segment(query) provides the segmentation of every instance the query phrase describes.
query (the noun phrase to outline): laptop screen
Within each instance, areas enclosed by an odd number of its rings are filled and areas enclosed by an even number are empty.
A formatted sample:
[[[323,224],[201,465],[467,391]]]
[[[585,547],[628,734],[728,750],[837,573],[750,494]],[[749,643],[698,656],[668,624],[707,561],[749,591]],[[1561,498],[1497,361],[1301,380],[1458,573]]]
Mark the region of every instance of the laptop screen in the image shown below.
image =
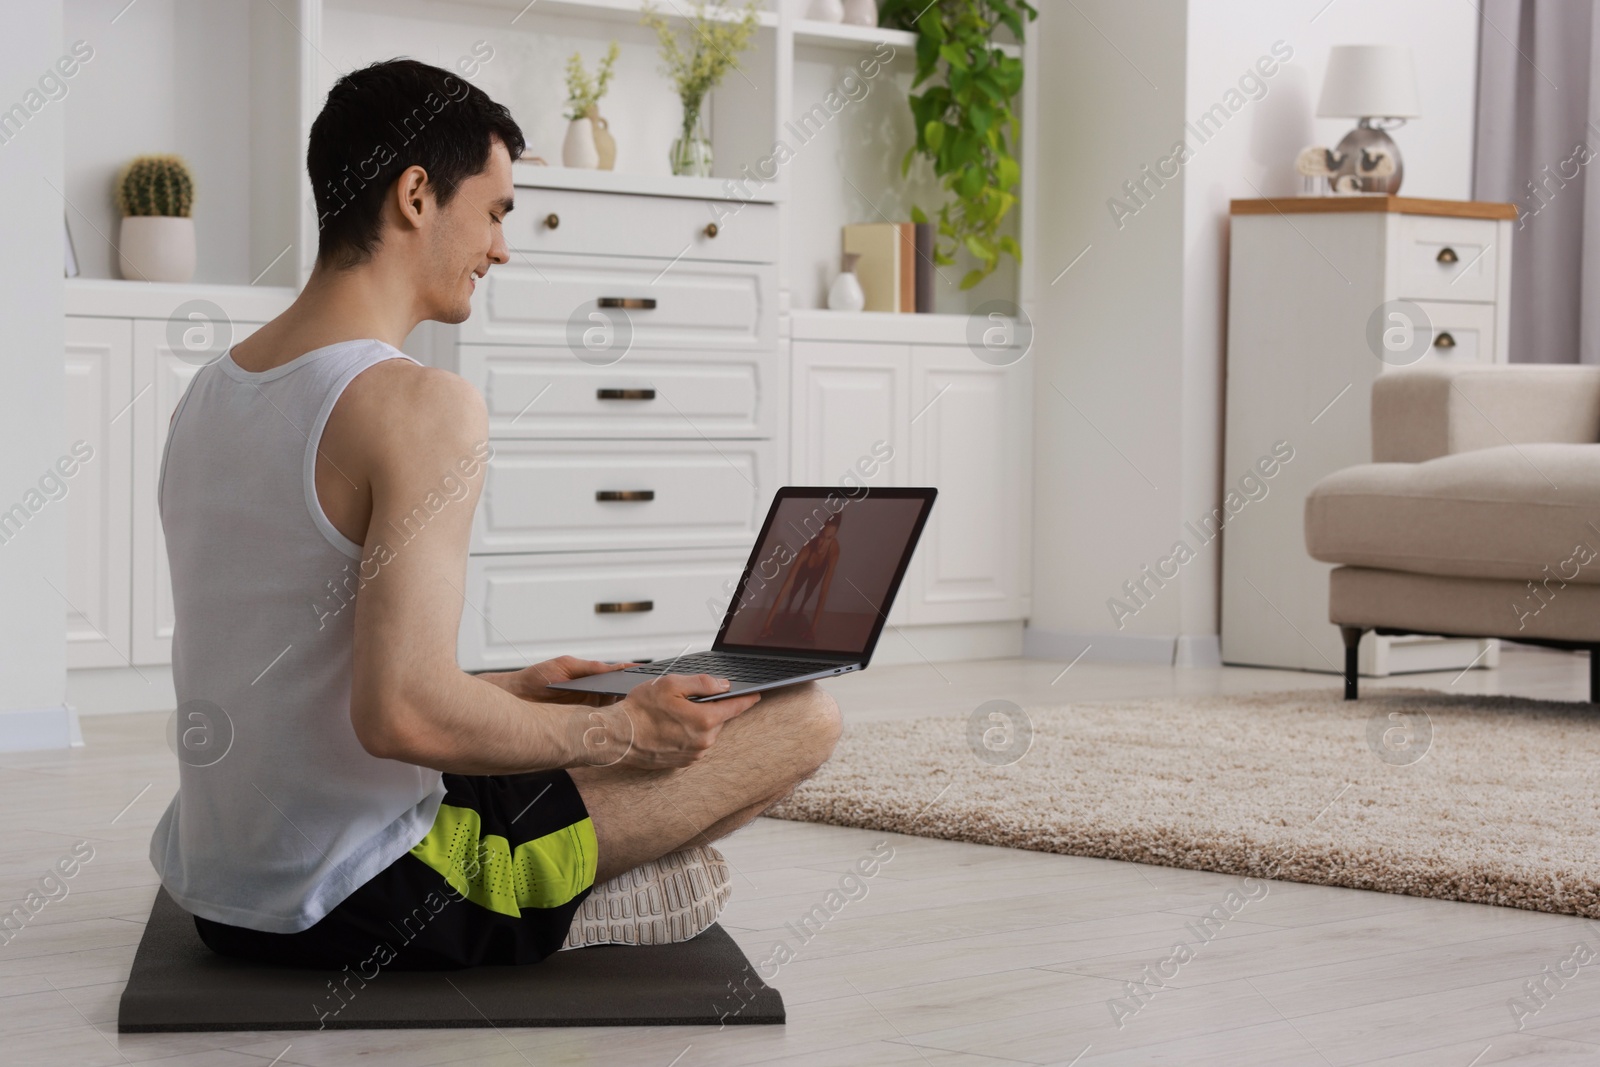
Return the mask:
[[[866,658],[874,647],[936,493],[931,489],[863,489],[853,498],[840,488],[785,488],[778,492],[714,646],[719,649],[830,654]]]

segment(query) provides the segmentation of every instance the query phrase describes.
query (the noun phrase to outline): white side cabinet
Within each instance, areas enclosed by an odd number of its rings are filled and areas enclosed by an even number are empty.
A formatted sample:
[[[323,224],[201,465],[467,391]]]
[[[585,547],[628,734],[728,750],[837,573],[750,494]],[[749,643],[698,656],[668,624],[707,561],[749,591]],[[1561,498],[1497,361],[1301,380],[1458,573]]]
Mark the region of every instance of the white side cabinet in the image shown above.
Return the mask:
[[[825,316],[808,316],[800,321],[792,348],[791,479],[800,484],[838,485],[853,477],[878,486],[932,485],[940,494],[888,621],[897,627],[1006,623],[1020,623],[1029,614],[1028,571],[1029,368],[1025,360],[1002,366],[980,361],[963,341],[905,344],[838,339]],[[888,446],[893,456],[868,479],[860,476]],[[992,648],[973,647],[970,655],[994,654]],[[941,656],[961,655],[960,647],[941,649]]]
[[[1231,223],[1224,489],[1236,502],[1261,491],[1239,483],[1281,441],[1294,449],[1294,457],[1265,483],[1266,495],[1239,505],[1223,526],[1221,653],[1225,663],[1337,672],[1343,668],[1343,640],[1328,619],[1329,565],[1307,555],[1303,523],[1304,501],[1311,487],[1333,471],[1372,461],[1370,398],[1373,381],[1394,366],[1416,362],[1506,362],[1513,205],[1384,197],[1327,197],[1268,201],[1234,200]],[[1494,665],[1499,647],[1492,641],[1415,636],[1386,637],[1368,633],[1361,643],[1360,671],[1373,675]]]
[[[293,300],[290,290],[194,286],[71,279],[66,285],[67,307],[63,361],[67,399],[67,442],[84,441],[94,452],[70,480],[64,502],[68,510],[67,628],[68,668],[152,666],[170,663],[174,613],[167,557],[156,498],[156,488],[171,415],[199,366],[175,353],[168,326],[175,312],[188,322],[186,309],[204,300],[203,317],[221,313],[232,341],[240,341]]]

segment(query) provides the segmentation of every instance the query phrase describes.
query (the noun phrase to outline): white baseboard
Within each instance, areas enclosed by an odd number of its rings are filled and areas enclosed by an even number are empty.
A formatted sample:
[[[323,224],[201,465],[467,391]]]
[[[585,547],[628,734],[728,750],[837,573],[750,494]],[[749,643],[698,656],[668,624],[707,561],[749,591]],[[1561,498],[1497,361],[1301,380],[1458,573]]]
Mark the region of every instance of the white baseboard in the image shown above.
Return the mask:
[[[75,711],[66,705],[42,708],[0,711],[0,752],[59,749],[83,745]]]
[[[1142,663],[1167,666],[1198,667],[1221,666],[1219,637],[1215,635],[1136,635],[1109,632],[1095,633],[1078,633],[1048,630],[1029,626],[1023,633],[1023,655],[1028,658],[1065,661],[1072,661],[1080,657],[1092,661]]]
[[[996,622],[903,626],[885,626],[871,662],[877,665],[1011,658],[1022,657],[1024,628],[1021,620]]]
[[[1024,632],[1024,657],[1035,659],[1072,661],[1081,656],[1091,661],[1148,663],[1171,666],[1174,656],[1175,638],[1170,636],[1152,636],[1111,633],[1095,633],[1087,634],[1047,630],[1030,626]]]
[[[1220,650],[1220,635],[1179,635],[1176,639],[1174,665],[1180,667],[1218,667],[1222,665]]]
[[[176,706],[171,667],[153,666],[77,669],[67,671],[67,702],[81,714],[92,715],[153,711],[173,711]]]

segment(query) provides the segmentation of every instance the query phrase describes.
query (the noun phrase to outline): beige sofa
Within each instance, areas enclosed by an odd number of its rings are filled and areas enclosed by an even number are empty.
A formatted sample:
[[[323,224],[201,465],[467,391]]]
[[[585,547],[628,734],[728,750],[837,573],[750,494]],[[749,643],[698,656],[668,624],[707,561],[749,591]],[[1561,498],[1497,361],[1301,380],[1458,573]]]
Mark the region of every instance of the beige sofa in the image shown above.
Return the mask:
[[[1600,366],[1500,365],[1410,367],[1381,375],[1372,386],[1372,464],[1340,470],[1317,483],[1305,502],[1305,537],[1311,557],[1338,565],[1330,575],[1330,621],[1341,627],[1346,650],[1345,698],[1357,697],[1356,648],[1364,632],[1510,638],[1523,642],[1590,651],[1590,701],[1600,700]]]

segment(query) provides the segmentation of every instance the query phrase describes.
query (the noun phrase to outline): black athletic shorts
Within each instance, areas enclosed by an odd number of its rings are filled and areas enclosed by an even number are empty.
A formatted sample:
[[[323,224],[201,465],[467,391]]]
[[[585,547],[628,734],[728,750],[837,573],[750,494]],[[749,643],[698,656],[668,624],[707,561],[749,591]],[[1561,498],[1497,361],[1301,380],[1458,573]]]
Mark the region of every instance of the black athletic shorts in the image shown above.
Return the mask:
[[[447,792],[427,837],[304,931],[291,934],[268,933],[194,917],[201,940],[217,954],[291,966],[351,971],[369,978],[379,969],[428,970],[536,962],[560,949],[578,908],[592,889],[598,856],[594,828],[578,790],[565,769],[509,776],[442,776]]]

